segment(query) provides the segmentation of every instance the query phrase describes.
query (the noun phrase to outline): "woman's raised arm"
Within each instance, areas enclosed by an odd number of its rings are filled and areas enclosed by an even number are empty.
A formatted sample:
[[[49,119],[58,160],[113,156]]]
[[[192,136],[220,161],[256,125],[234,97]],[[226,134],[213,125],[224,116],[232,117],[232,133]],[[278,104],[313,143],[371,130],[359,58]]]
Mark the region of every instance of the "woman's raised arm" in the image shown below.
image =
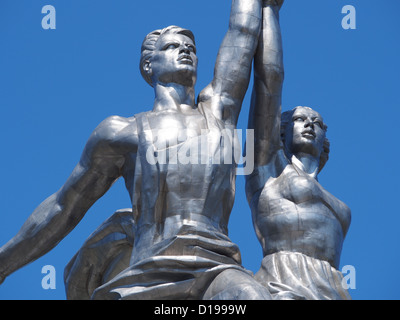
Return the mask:
[[[276,153],[279,149],[281,143],[280,132],[282,89],[284,77],[283,52],[280,26],[279,23],[279,10],[284,0],[263,0],[263,25],[261,31],[258,47],[255,57],[255,68],[254,72],[255,76],[249,118],[248,129],[254,129],[255,143],[254,147],[255,159],[255,166],[263,166],[270,163]]]

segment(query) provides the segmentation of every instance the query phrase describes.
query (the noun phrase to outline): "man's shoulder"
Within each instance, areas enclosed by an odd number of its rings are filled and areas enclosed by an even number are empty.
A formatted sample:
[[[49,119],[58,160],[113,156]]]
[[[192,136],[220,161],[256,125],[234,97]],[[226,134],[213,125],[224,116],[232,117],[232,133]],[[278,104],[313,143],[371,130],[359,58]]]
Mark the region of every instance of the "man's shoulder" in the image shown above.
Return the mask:
[[[135,125],[136,121],[136,117],[135,116],[129,117],[124,117],[116,115],[113,115],[108,117],[101,122],[99,126],[109,127],[113,127],[117,129],[119,127],[125,127],[131,125]]]
[[[101,122],[95,130],[95,134],[98,138],[107,140],[112,139],[117,139],[121,135],[125,135],[129,132],[130,135],[134,135],[137,134],[137,130],[136,119],[135,117],[125,117],[114,115],[108,117]]]
[[[114,155],[124,154],[128,152],[136,150],[138,139],[136,121],[135,117],[130,117],[128,118],[114,115],[106,118],[98,125],[91,135],[86,146],[87,153],[93,155],[101,155],[105,154]]]

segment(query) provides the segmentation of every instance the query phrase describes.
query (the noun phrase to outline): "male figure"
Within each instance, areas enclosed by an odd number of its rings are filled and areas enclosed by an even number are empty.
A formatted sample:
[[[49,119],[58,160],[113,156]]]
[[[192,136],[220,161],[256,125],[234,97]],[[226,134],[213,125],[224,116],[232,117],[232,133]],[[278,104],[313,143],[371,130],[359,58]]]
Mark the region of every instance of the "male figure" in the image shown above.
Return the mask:
[[[267,1],[263,9],[263,26],[255,59],[255,81],[249,118],[249,128],[255,130],[255,169],[252,175],[246,176],[246,190],[257,235],[263,249],[264,257],[261,268],[255,278],[266,286],[275,299],[350,299],[349,293],[341,286],[342,275],[338,270],[342,245],[350,224],[351,216],[350,209],[342,202],[329,193],[318,183],[317,176],[328,159],[329,143],[326,137],[327,127],[319,113],[307,107],[298,107],[281,115],[281,98],[284,75],[282,45],[279,21],[279,11],[283,1]]]
[[[261,15],[261,0],[233,0],[229,29],[222,43],[216,63],[214,79],[200,94],[196,104],[194,88],[197,76],[197,58],[194,38],[192,32],[174,26],[153,32],[147,36],[143,44],[140,71],[148,83],[154,87],[155,95],[153,110],[128,118],[113,116],[103,121],[95,130],[87,142],[80,161],[62,188],[43,202],[28,219],[17,235],[0,249],[0,275],[3,281],[6,276],[49,251],[76,226],[88,210],[111,186],[119,177],[123,177],[132,200],[134,223],[134,245],[129,268],[94,291],[92,299],[154,299],[269,298],[265,288],[257,284],[242,267],[238,247],[231,242],[227,235],[228,220],[233,205],[235,189],[235,163],[183,163],[171,161],[169,154],[175,154],[184,146],[198,147],[203,139],[207,140],[210,154],[224,153],[229,144],[221,143],[221,131],[226,130],[234,131],[242,103],[249,81],[251,64],[256,48],[260,29]],[[156,162],[160,155],[165,155],[166,163]],[[229,279],[231,286],[227,286],[223,279]],[[185,150],[200,150],[194,147]],[[201,158],[201,153],[193,157]]]

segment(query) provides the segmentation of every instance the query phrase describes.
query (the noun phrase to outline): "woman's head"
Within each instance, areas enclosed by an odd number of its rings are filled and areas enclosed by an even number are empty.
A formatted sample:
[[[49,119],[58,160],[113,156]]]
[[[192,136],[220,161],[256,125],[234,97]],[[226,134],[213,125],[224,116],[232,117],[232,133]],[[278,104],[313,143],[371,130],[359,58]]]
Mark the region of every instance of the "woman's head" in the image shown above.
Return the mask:
[[[193,33],[189,30],[181,28],[177,26],[170,26],[163,29],[156,30],[148,34],[143,41],[141,49],[140,68],[141,73],[146,82],[153,86],[153,82],[151,73],[149,73],[147,67],[151,62],[154,55],[157,49],[157,43],[160,38],[165,35],[170,34],[182,35],[188,38],[191,43],[195,46],[195,39]],[[197,68],[197,61],[194,67]]]
[[[289,111],[282,113],[281,120],[281,138],[285,147],[285,151],[289,157],[289,155],[294,155],[301,152],[310,154],[319,158],[319,172],[324,167],[329,158],[330,146],[329,140],[326,138],[327,126],[319,113],[308,107],[299,106]]]

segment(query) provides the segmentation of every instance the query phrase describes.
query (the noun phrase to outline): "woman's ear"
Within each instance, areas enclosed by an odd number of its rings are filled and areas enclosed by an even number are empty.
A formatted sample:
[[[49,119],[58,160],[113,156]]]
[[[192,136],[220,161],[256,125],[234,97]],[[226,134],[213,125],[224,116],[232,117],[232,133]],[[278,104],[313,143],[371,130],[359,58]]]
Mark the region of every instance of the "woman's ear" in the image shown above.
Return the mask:
[[[149,60],[145,60],[143,63],[143,69],[149,77],[150,76],[151,76],[152,71],[151,66],[151,62]]]

